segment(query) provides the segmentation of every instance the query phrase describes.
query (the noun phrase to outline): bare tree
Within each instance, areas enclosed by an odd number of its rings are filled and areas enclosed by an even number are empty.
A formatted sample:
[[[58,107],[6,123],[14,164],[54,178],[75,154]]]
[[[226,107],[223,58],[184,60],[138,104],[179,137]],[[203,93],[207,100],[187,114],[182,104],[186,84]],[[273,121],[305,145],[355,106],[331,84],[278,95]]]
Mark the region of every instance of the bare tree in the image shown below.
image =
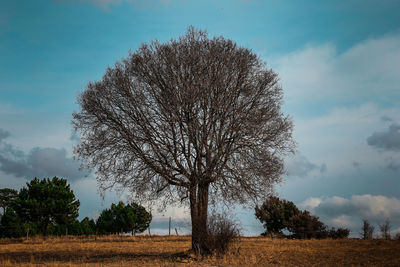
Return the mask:
[[[363,221],[362,232],[360,234],[363,239],[371,239],[373,238],[374,226],[372,226],[368,220],[364,219]]]
[[[386,219],[384,224],[379,224],[379,228],[381,232],[381,235],[383,239],[391,239],[390,230],[391,227],[389,218]]]
[[[207,215],[209,202],[222,201],[226,204],[254,202],[270,193],[273,184],[280,181],[283,170],[283,156],[293,149],[292,120],[281,112],[283,94],[276,74],[250,50],[239,46],[232,41],[222,37],[208,38],[207,33],[190,27],[185,36],[162,43],[156,41],[143,45],[136,51],[107,70],[101,81],[91,82],[77,100],[81,110],[73,114],[73,125],[81,137],[81,142],[75,149],[75,153],[91,168],[96,168],[97,179],[102,190],[116,186],[130,189],[134,198],[144,200],[163,199],[166,204],[179,200],[190,204],[192,227],[192,247],[196,252],[208,253],[204,237],[207,233]]]

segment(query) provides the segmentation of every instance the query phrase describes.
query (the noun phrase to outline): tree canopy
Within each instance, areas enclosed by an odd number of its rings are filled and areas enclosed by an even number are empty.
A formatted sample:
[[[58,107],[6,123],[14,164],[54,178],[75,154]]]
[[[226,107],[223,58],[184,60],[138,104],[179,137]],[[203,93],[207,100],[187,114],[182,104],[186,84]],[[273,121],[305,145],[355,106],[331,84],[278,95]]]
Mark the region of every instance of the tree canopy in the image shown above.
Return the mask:
[[[21,220],[14,210],[14,209],[10,207],[8,208],[7,208],[0,221],[0,237],[18,237],[22,236],[25,232],[25,230],[21,221]]]
[[[132,234],[140,233],[148,228],[152,219],[151,214],[147,212],[145,208],[135,203],[125,205],[122,201],[117,204],[112,204],[110,209],[106,209],[102,211],[102,212],[97,220],[97,227],[100,234],[102,234],[132,232]]]
[[[59,224],[67,224],[73,222],[78,216],[80,201],[75,199],[75,196],[66,179],[55,177],[51,179],[47,178],[40,180],[36,178],[27,183],[27,187],[22,188],[19,193],[16,207],[18,213],[22,220],[33,222],[39,222],[43,229],[43,234],[47,235],[49,230],[49,226],[52,222]]]
[[[15,204],[15,202],[18,196],[18,191],[13,189],[7,188],[3,188],[1,189],[0,190],[0,206],[3,210],[3,214],[5,214],[7,208]]]
[[[264,228],[266,229],[266,233],[281,233],[282,230],[288,227],[289,221],[292,216],[296,215],[299,211],[295,204],[292,201],[282,200],[275,196],[271,196],[266,200],[264,202],[260,207],[256,206],[255,210],[255,214],[258,219],[264,224]]]
[[[140,233],[144,232],[150,225],[150,223],[152,219],[152,214],[147,211],[144,207],[136,203],[132,202],[127,207],[132,210],[135,215],[136,215],[132,225],[129,229],[134,233],[132,234]]]
[[[320,238],[327,237],[328,234],[326,225],[317,218],[319,217],[311,215],[309,211],[305,210],[306,211],[301,211],[297,213],[289,219],[288,225],[287,229],[292,233],[292,237],[301,239],[306,238],[310,239],[311,238]]]
[[[282,229],[291,232],[290,237],[299,239],[310,238],[343,238],[348,237],[350,230],[345,228],[333,228],[329,229],[323,222],[321,222],[317,216],[311,215],[309,211],[305,210],[303,211],[299,210],[293,202],[281,199],[275,196],[271,196],[266,199],[260,207],[256,206],[255,211],[255,215],[263,224],[266,231],[261,235],[274,234],[282,234]]]
[[[162,43],[156,41],[143,45],[133,53],[106,70],[102,80],[88,83],[86,90],[78,96],[79,111],[73,114],[73,124],[82,139],[74,152],[91,168],[95,168],[100,187],[104,189],[116,186],[127,188],[132,192],[134,199],[155,200],[164,199],[165,203],[188,200],[190,205],[192,224],[192,248],[199,252],[208,252],[203,239],[207,232],[207,216],[209,200],[244,203],[268,196],[274,184],[280,181],[283,170],[283,155],[293,149],[292,120],[281,111],[283,95],[277,74],[267,67],[265,63],[249,49],[241,47],[231,40],[220,37],[209,39],[207,33],[190,27],[184,36]]]

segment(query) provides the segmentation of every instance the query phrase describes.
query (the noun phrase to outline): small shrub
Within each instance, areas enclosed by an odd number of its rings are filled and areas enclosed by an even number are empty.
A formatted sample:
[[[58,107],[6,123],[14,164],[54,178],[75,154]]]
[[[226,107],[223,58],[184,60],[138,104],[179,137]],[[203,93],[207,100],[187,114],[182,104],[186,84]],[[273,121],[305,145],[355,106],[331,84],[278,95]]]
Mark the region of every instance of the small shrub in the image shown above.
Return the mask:
[[[208,220],[208,230],[207,245],[211,253],[216,253],[217,255],[221,255],[226,253],[229,247],[236,237],[240,236],[240,231],[237,224],[227,218],[226,214],[220,215],[222,214],[212,214]]]
[[[291,238],[300,239],[306,239],[315,238],[319,239],[326,238],[327,234],[326,225],[320,221],[318,217],[312,215],[307,211],[301,211],[295,215],[290,218],[288,226],[288,230],[292,233]]]
[[[339,239],[346,238],[349,236],[350,232],[350,230],[346,228],[337,228],[339,229],[332,228],[328,233],[328,237],[335,239]]]
[[[396,234],[394,238],[395,240],[399,240],[400,242],[400,232]]]

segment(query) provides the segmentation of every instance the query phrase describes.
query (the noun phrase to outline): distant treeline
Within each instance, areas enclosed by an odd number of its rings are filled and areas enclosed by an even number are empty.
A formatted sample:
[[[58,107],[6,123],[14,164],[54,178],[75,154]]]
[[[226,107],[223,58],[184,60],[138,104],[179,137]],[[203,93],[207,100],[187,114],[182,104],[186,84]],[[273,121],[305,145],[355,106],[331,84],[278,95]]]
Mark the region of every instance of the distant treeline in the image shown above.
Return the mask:
[[[66,180],[55,176],[52,180],[47,178],[40,180],[36,178],[27,183],[27,186],[18,191],[8,188],[0,189],[0,207],[2,211],[0,222],[0,237],[16,237],[38,235],[83,235],[129,233],[135,234],[141,233],[148,228],[152,219],[152,215],[142,206],[135,203],[125,205],[122,201],[117,204],[112,204],[110,208],[103,210],[98,219],[95,221],[86,217],[80,221],[78,219],[80,202],[76,199],[74,194]]]

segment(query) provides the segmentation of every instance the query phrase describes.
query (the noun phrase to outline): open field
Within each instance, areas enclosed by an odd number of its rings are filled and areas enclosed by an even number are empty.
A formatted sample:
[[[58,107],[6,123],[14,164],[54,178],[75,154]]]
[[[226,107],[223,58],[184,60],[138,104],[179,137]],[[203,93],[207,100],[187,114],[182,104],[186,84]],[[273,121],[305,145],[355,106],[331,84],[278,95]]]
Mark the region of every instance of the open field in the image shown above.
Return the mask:
[[[336,240],[284,240],[259,237],[243,237],[235,242],[227,255],[220,257],[212,257],[201,259],[197,259],[188,251],[190,247],[190,236],[152,237],[145,236],[131,237],[106,236],[98,238],[90,237],[67,237],[57,238],[51,237],[46,240],[40,238],[22,239],[13,240],[9,239],[0,239],[0,266],[400,266],[400,241],[390,240],[358,240],[354,239]]]

